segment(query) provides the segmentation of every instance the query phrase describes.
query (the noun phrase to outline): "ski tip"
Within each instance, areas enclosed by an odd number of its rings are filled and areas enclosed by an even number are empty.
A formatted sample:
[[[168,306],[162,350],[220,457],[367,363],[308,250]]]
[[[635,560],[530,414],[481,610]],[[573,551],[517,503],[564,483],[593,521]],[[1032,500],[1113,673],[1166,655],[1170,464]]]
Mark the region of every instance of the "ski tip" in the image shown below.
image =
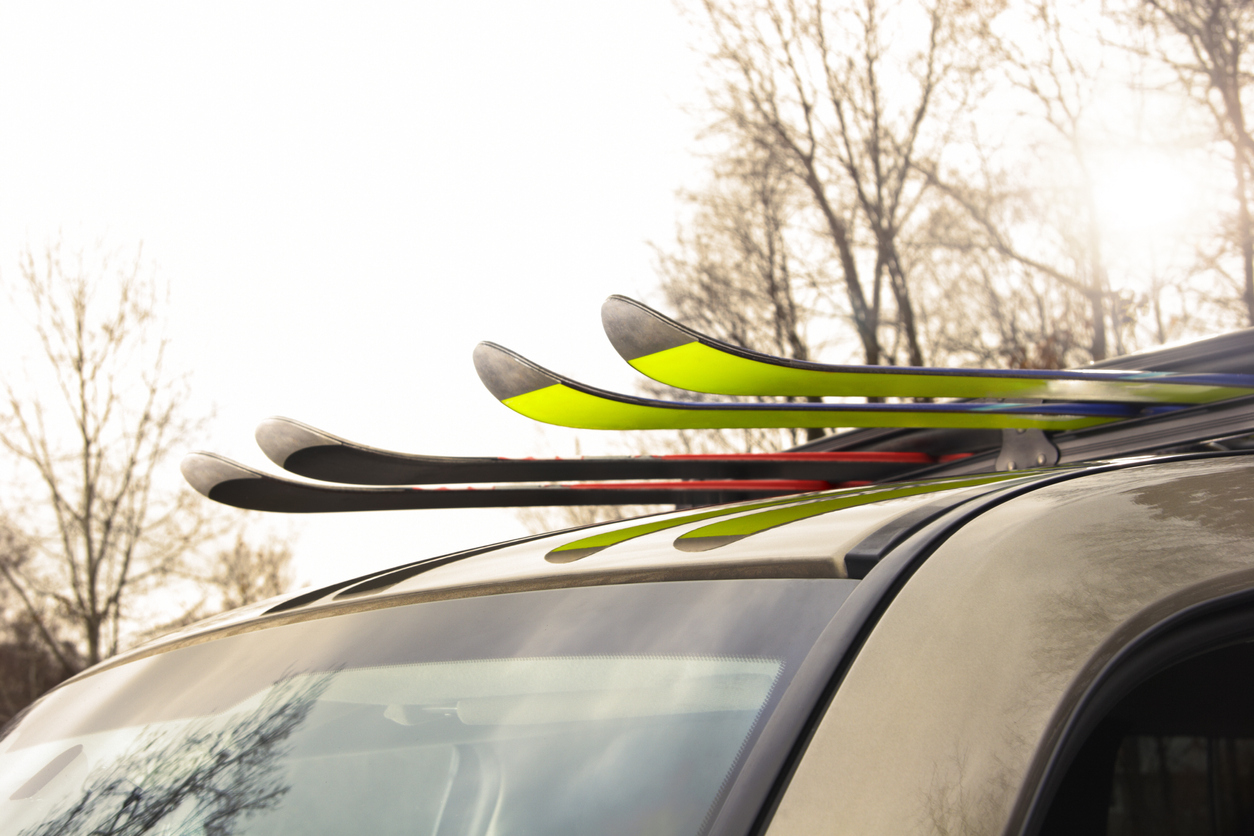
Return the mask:
[[[180,465],[181,472],[187,482],[199,493],[208,498],[220,501],[214,494],[215,489],[226,483],[239,480],[252,480],[264,478],[261,474],[218,455],[204,452],[196,452],[186,455]]]
[[[287,513],[304,513],[341,510],[360,510],[344,507],[339,494],[331,493],[329,501],[317,487],[286,481],[211,453],[199,452],[186,455],[181,464],[182,473],[191,486],[207,498],[221,504],[245,510]]]
[[[259,446],[268,458],[281,467],[286,468],[288,461],[293,455],[312,448],[342,446],[342,441],[334,436],[297,421],[282,417],[276,416],[263,420],[255,430],[255,438]]]
[[[621,295],[612,295],[606,299],[602,306],[602,321],[605,332],[611,343],[623,359],[630,362],[639,358],[698,341],[698,334],[641,303]]]
[[[558,376],[510,350],[491,342],[482,342],[475,348],[473,357],[476,370],[485,387],[501,402],[537,390],[549,387],[562,382]]]

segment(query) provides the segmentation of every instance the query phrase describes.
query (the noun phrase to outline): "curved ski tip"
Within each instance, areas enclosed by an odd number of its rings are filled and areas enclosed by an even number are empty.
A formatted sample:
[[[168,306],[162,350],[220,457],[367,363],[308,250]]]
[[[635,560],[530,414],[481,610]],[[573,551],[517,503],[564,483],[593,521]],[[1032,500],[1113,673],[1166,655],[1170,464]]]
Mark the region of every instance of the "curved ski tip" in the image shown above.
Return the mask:
[[[333,446],[342,446],[342,441],[334,436],[297,421],[279,416],[275,416],[260,422],[255,431],[255,438],[259,446],[268,458],[281,467],[285,467],[288,459],[295,453],[311,448]]]
[[[601,309],[603,327],[608,338],[623,359],[629,362],[639,358],[697,341],[699,334],[641,303],[621,295],[612,295],[605,300]]]
[[[185,456],[179,468],[187,482],[198,492],[208,498],[213,498],[210,491],[222,484],[231,481],[245,479],[262,479],[262,474],[217,455],[203,452],[195,452]]]
[[[502,401],[560,383],[558,376],[524,358],[517,353],[491,342],[481,342],[474,350],[473,358],[476,370],[483,384],[498,400]]]

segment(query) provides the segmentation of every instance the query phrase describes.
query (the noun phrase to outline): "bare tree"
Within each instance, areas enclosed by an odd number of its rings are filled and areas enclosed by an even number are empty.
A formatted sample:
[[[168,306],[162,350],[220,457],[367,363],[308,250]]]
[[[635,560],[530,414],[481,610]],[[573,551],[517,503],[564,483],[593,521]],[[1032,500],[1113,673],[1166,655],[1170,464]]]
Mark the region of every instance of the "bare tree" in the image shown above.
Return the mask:
[[[1139,21],[1154,35],[1148,51],[1174,71],[1183,89],[1210,113],[1218,136],[1227,149],[1232,175],[1232,194],[1235,209],[1228,237],[1239,253],[1240,274],[1239,285],[1247,322],[1254,326],[1254,147],[1254,136],[1244,110],[1246,95],[1254,80],[1254,5],[1242,0],[1141,0]]]
[[[0,725],[4,724],[40,695],[80,669],[81,663],[73,644],[60,640],[55,634],[41,634],[40,629],[46,625],[37,624],[17,595],[5,585],[0,584]],[[7,520],[0,519],[0,564],[5,572],[19,569],[30,559],[30,549],[24,539]],[[55,644],[61,652],[58,657],[48,648]]]
[[[179,832],[223,836],[236,833],[238,826],[279,806],[290,788],[282,762],[290,747],[290,737],[307,721],[309,714],[332,681],[334,673],[322,673],[307,677],[289,677],[264,693],[258,706],[238,712],[227,725],[211,717],[188,720],[181,728],[159,728],[147,732],[88,774],[79,791],[54,810],[55,815],[23,831],[27,836],[61,836],[65,834],[91,834],[95,836],[134,836],[138,834]]]
[[[144,640],[185,628],[197,622],[224,612],[256,603],[288,592],[294,587],[293,550],[291,541],[273,534],[260,541],[251,535],[249,521],[235,527],[234,533],[215,538],[211,547],[200,549],[202,555],[176,573],[171,586],[184,587],[188,581],[198,593],[198,599],[171,618],[147,625],[139,637]]]
[[[769,151],[762,155],[725,161],[707,189],[683,195],[692,217],[679,229],[674,250],[658,250],[663,295],[683,321],[738,344],[797,359],[809,359],[811,351],[803,332],[807,312],[798,297],[805,267],[792,250],[795,245],[790,229],[798,198],[777,156]]]
[[[1002,92],[1032,129],[1019,134],[1029,137],[1025,145],[1014,143],[999,166],[979,139],[980,130],[1006,132],[1006,125],[982,126],[979,113],[973,113],[969,152],[956,166],[919,165],[927,177],[971,222],[950,226],[938,243],[969,254],[984,250],[1015,266],[1009,273],[1030,281],[1038,276],[1052,282],[1062,312],[1073,308],[1067,296],[1078,295],[1087,305],[1088,354],[1097,361],[1109,355],[1113,337],[1118,348],[1118,305],[1113,306],[1094,173],[1093,149],[1099,145],[1098,100],[1103,50],[1091,29],[1084,43],[1076,43],[1078,19],[1064,20],[1063,5],[1050,0],[1040,0],[1020,9],[1024,14],[1010,34],[989,32],[982,43],[1010,88]],[[1017,322],[1001,321],[998,325],[1014,346]],[[994,317],[1006,314],[1013,303],[988,310]],[[1072,332],[1065,324],[1056,334]],[[991,282],[985,291],[995,293]]]
[[[822,260],[797,249],[811,239],[794,223],[802,197],[778,156],[770,149],[755,149],[722,161],[706,188],[683,195],[690,214],[679,228],[674,246],[657,251],[662,294],[669,308],[687,324],[732,343],[779,356],[802,360],[811,360],[816,352],[807,333],[821,318],[829,279],[815,270],[822,270]],[[798,431],[746,430],[718,434],[737,437],[730,450],[772,450],[798,442]],[[692,433],[681,433],[678,449],[694,453]],[[666,395],[665,387],[646,387],[651,394]],[[806,430],[806,438],[818,438],[823,430]]]
[[[980,237],[970,229],[970,218],[936,211],[932,212],[935,240],[946,244],[934,250],[931,262],[926,266],[927,326],[934,352],[948,364],[998,368],[1057,369],[1073,367],[1089,362],[1091,340],[1084,297],[1060,289],[1052,278],[1005,258],[1001,253],[983,246]]]
[[[81,643],[83,660],[90,665],[117,651],[133,601],[168,578],[209,533],[205,518],[183,485],[163,482],[171,451],[183,446],[194,426],[186,417],[187,386],[166,368],[167,340],[161,335],[159,285],[144,271],[139,251],[128,259],[105,253],[68,252],[56,243],[37,254],[27,249],[21,261],[15,301],[27,310],[39,345],[23,377],[5,377],[0,447],[13,456],[27,477],[11,484],[31,486],[26,496],[8,496],[9,503],[21,503],[21,518],[32,550],[28,560],[0,564],[1,572],[50,650],[65,668],[74,664],[54,638],[50,612],[63,621]]]
[[[1043,318],[1067,355],[1067,339],[1084,338],[1086,361],[1234,323],[1237,314],[1250,323],[1251,276],[1250,201],[1254,194],[1242,94],[1249,77],[1250,10],[1245,4],[1203,1],[1143,0],[1097,6],[1080,1],[1042,0],[1016,8],[1018,25],[987,42],[1009,86],[1000,104],[1018,115],[1016,131],[988,118],[973,119],[973,134],[1002,134],[989,143],[972,142],[963,165],[927,172],[970,224],[953,224],[939,240],[968,258],[979,249],[1004,259],[997,284],[1006,290],[1000,313],[1022,310],[1032,285],[1053,284]],[[1201,229],[1173,228],[1161,237],[1173,240],[1175,255],[1163,258],[1121,252],[1098,203],[1098,178],[1117,150],[1197,163],[1217,150],[1231,172],[1231,200]],[[1003,332],[1022,331],[1019,323],[999,322],[990,308],[985,312]],[[1219,147],[1213,146],[1200,108],[1209,112]],[[1075,299],[1082,299],[1088,313],[1077,320]],[[1007,356],[1018,353],[1012,339]]]
[[[832,249],[866,363],[925,361],[909,273],[910,225],[931,184],[915,167],[920,159],[939,161],[947,148],[954,118],[964,111],[980,74],[982,53],[969,45],[988,28],[986,4],[928,0],[887,4],[872,0],[826,5],[820,0],[745,0],[741,3],[706,0],[703,5],[712,38],[711,63],[721,82],[711,91],[720,131],[746,144],[774,151],[806,195],[814,223]],[[886,318],[883,297],[887,289],[893,301],[892,318]]]
[[[290,544],[282,540],[272,539],[260,545],[250,543],[241,529],[231,546],[218,552],[212,564],[207,583],[221,594],[220,609],[225,610],[237,608],[282,594],[293,585],[294,579],[291,565],[293,554]]]
[[[699,17],[709,58],[714,187],[697,195],[699,209],[682,229],[677,248],[661,261],[668,303],[689,321],[703,321],[728,339],[799,357],[791,335],[814,337],[816,317],[847,316],[867,364],[932,360],[1043,368],[1075,365],[1210,328],[1230,317],[1237,296],[1254,324],[1254,142],[1243,108],[1253,7],[1233,0],[1130,0],[1142,13],[1134,22],[1154,37],[1140,52],[1120,47],[1133,30],[1118,3],[1095,6],[1079,0],[1037,0],[1021,5],[936,0],[701,0]],[[1196,118],[1181,89],[1209,109],[1233,171],[1233,218],[1208,234],[1175,229],[1159,237],[1175,243],[1131,251],[1103,201],[1115,180],[1104,169],[1123,147],[1151,157],[1201,159]],[[745,276],[778,276],[786,270],[798,288],[804,274],[842,299],[808,299],[791,322],[787,300],[774,308],[746,304]],[[778,174],[766,192],[785,200],[782,216],[756,211],[753,202],[728,198],[733,182],[748,196],[754,166],[766,160]],[[1142,59],[1148,53],[1175,70],[1171,84]],[[751,317],[778,327],[776,336],[749,324]],[[718,311],[722,300],[746,314]],[[1229,243],[1218,250],[1207,235]]]

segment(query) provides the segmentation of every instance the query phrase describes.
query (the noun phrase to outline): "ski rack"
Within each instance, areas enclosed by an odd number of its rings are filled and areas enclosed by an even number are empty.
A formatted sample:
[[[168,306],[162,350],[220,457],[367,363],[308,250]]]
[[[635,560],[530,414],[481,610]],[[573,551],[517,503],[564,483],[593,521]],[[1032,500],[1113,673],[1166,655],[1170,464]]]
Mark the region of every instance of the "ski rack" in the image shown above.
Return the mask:
[[[809,395],[817,391],[875,398],[914,390],[917,397],[972,397],[940,403],[842,403],[663,401],[607,392],[559,375],[492,343],[481,344],[474,355],[483,384],[506,406],[538,420],[567,425],[619,429],[753,427],[824,427],[831,422],[857,426],[776,454],[620,456],[541,459],[423,456],[368,447],[286,418],[269,418],[256,429],[259,446],[276,465],[308,482],[265,473],[206,452],[184,458],[183,475],[194,488],[211,499],[240,508],[292,513],[439,508],[668,504],[681,507],[763,499],[838,488],[1018,470],[1140,455],[1254,448],[1254,328],[1110,360],[1083,369],[1062,372],[835,366],[777,358],[717,341],[626,297],[612,296],[602,309],[604,327],[616,349],[634,368],[664,382],[681,381],[697,390],[741,394],[750,379],[763,395]]]

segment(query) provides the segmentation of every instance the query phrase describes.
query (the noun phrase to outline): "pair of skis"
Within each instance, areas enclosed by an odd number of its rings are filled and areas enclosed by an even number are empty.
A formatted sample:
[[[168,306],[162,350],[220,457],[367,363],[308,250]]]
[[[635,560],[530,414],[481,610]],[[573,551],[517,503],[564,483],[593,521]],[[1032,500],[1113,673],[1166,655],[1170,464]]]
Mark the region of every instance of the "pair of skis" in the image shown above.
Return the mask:
[[[907,452],[857,452],[642,456],[531,459],[435,457],[400,453],[361,445],[287,418],[270,418],[257,427],[257,442],[269,458],[288,472],[330,484],[303,482],[272,475],[209,453],[192,453],[181,463],[184,476],[193,487],[212,500],[244,509],[296,513],[445,508],[655,504],[702,505],[782,496],[888,479],[936,462],[930,455]],[[505,484],[465,488],[423,488],[416,485],[461,485],[480,482]],[[518,484],[562,480],[582,480],[573,484]]]
[[[1254,394],[1254,375],[1188,374],[1095,370],[1082,371],[972,370],[942,368],[839,366],[777,358],[725,343],[686,327],[634,300],[612,295],[602,308],[603,327],[615,348],[632,367],[660,383],[710,394],[768,396],[839,396],[985,399],[978,401],[927,403],[772,403],[664,401],[600,390],[551,371],[491,342],[480,343],[473,358],[483,384],[506,406],[537,421],[576,428],[629,430],[656,429],[887,427],[970,429],[1076,430],[1176,408]]]

